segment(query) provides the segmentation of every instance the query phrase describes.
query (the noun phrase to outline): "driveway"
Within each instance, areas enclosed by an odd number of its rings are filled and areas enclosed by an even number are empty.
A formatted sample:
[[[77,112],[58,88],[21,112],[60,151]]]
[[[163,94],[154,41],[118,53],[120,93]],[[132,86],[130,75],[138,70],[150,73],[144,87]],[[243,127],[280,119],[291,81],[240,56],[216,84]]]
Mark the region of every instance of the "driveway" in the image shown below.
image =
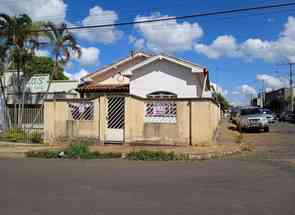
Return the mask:
[[[46,160],[24,159],[13,160],[5,159],[0,161],[0,213],[7,215],[35,215],[69,214],[73,215],[122,214],[139,214],[143,215],[160,214],[188,214],[225,215],[234,214],[269,215],[274,214],[295,215],[295,166],[282,160],[294,158],[294,138],[288,136],[293,134],[294,125],[275,125],[269,134],[264,133],[256,134],[245,134],[247,139],[256,141],[260,148],[257,152],[240,156],[231,157],[224,160],[215,160],[199,162],[139,162],[123,160],[93,160],[89,161],[81,160]],[[278,142],[272,140],[279,135]]]

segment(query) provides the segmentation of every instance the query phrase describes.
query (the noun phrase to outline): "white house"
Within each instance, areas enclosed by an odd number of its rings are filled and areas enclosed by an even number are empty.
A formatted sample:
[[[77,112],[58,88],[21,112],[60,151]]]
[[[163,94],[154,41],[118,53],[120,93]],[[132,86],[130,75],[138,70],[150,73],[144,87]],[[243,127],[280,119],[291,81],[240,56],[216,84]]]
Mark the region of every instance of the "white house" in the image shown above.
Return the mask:
[[[95,72],[87,76],[87,80],[92,79],[92,81],[86,83],[79,88],[80,93],[87,93],[92,95],[96,93],[118,92],[122,92],[145,98],[164,97],[187,98],[198,98],[211,97],[210,86],[208,71],[205,67],[180,59],[161,54],[157,55],[148,55],[144,53],[137,53],[120,61]]]

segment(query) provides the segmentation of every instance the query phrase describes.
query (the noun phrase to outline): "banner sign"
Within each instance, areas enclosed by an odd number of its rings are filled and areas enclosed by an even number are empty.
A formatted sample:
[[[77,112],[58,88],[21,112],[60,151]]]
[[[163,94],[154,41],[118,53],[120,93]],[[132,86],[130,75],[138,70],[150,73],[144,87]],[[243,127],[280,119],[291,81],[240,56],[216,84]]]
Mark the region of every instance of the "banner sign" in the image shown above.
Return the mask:
[[[49,80],[49,75],[44,75],[40,74],[42,75],[36,75],[32,76],[27,85],[27,91],[33,93],[42,93],[46,92],[47,88],[48,88]]]

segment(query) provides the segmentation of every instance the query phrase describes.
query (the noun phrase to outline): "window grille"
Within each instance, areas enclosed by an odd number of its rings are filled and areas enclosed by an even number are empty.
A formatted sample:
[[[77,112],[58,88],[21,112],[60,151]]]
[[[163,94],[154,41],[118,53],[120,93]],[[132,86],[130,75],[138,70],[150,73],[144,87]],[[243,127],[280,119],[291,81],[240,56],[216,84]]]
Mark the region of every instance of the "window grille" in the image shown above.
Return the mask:
[[[151,101],[145,103],[145,122],[150,123],[176,123],[176,118],[177,106],[175,102],[171,101]]]
[[[94,104],[91,102],[72,102],[67,104],[70,110],[70,113],[72,120],[93,120],[94,118]]]

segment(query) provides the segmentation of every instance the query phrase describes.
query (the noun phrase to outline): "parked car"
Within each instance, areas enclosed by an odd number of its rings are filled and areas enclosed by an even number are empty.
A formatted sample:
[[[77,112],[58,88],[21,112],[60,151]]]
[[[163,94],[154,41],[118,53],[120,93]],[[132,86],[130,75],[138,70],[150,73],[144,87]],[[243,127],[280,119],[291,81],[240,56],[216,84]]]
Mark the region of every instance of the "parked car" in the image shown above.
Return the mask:
[[[265,115],[269,123],[274,123],[275,121],[275,115],[268,109],[262,109],[263,114]]]
[[[288,122],[294,122],[295,120],[295,113],[291,111],[285,111],[281,113],[279,117],[279,121]]]
[[[244,132],[243,131],[252,129],[259,130],[263,129],[265,132],[269,132],[269,122],[266,116],[261,109],[262,108],[256,107],[247,107],[245,108],[241,108],[238,114],[239,115],[238,119],[237,126],[240,132]]]

